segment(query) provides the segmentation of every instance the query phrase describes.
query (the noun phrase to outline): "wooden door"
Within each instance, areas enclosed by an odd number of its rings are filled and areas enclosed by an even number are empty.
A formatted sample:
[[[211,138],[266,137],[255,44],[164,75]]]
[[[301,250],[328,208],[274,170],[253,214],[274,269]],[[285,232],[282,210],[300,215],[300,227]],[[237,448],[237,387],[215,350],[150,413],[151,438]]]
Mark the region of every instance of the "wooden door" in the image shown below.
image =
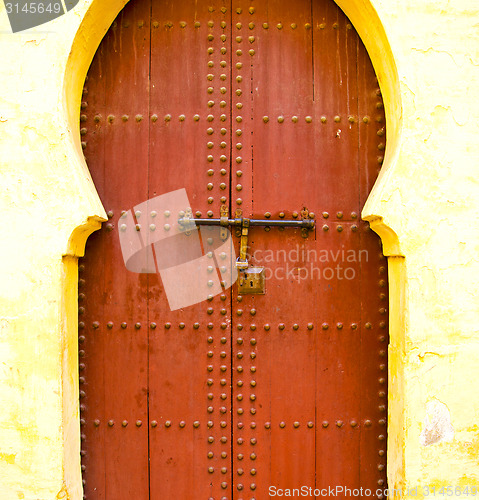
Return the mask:
[[[332,0],[177,1],[131,0],[115,21],[100,46],[87,76],[81,114],[81,131],[85,157],[110,220],[90,238],[79,268],[79,337],[83,475],[86,498],[116,500],[264,499],[302,487],[322,490],[321,496],[348,497],[340,488],[367,489],[379,499],[386,484],[387,360],[388,331],[387,264],[377,237],[359,215],[380,169],[385,143],[383,105],[374,72],[365,49],[350,22]],[[218,218],[223,205],[234,215],[285,220],[298,218],[305,207],[316,217],[316,229],[303,239],[300,228],[251,228],[249,236],[250,264],[266,267],[266,294],[239,296],[236,284],[197,304],[171,312],[160,275],[129,272],[123,261],[118,230],[122,215],[147,200],[185,187],[194,216]],[[137,229],[149,231],[151,213],[136,214]],[[155,225],[162,229],[167,222],[164,214],[156,214]],[[207,233],[202,233],[203,252],[208,252]],[[233,230],[237,250],[240,242]]]

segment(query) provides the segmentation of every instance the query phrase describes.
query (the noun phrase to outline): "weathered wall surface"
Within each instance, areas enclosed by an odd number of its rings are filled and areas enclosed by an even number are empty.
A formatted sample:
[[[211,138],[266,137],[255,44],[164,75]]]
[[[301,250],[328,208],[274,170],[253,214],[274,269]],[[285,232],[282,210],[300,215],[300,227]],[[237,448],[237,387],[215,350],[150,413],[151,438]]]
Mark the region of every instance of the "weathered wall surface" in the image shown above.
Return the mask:
[[[479,400],[476,382],[479,378],[479,302],[475,296],[479,285],[479,232],[475,227],[479,205],[479,4],[474,0],[337,0],[364,39],[381,82],[388,120],[387,152],[383,172],[363,212],[383,238],[390,259],[391,313],[389,449],[389,486],[418,488],[417,498],[421,498],[421,486],[479,486]],[[49,23],[24,33],[11,34],[3,3],[0,7],[0,202],[2,216],[0,258],[0,499],[81,499],[76,350],[76,255],[81,253],[84,240],[105,215],[82,159],[77,125],[83,79],[99,40],[126,0],[82,0],[73,11]]]
[[[479,232],[475,227],[478,219],[479,169],[479,127],[477,118],[479,111],[479,4],[473,0],[449,1],[395,1],[379,0],[376,5],[391,45],[397,67],[402,105],[402,129],[395,158],[362,214],[379,215],[398,235],[401,252],[405,257],[405,312],[403,333],[393,337],[391,355],[395,358],[392,366],[402,363],[402,395],[391,393],[390,398],[401,397],[404,407],[402,464],[390,464],[403,470],[390,483],[417,487],[420,498],[423,485],[433,487],[479,485],[479,402],[477,381],[479,377],[479,302],[477,295],[479,280]]]

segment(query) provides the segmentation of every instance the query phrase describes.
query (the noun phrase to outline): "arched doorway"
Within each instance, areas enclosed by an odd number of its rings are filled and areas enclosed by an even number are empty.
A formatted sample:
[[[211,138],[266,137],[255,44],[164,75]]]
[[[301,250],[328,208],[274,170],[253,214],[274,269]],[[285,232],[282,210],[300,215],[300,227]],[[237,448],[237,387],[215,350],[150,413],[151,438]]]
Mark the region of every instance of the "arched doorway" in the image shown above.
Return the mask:
[[[349,21],[332,1],[206,3],[198,7],[194,2],[175,3],[134,0],[120,14],[98,50],[87,79],[81,129],[88,165],[110,219],[88,242],[86,256],[80,266],[80,353],[84,479],[87,498],[239,498],[267,498],[271,492],[297,488],[370,488],[373,492],[385,486],[387,355],[387,266],[376,237],[358,217],[380,167],[385,143],[382,103],[368,55]],[[196,305],[171,312],[160,276],[130,272],[124,265],[118,234],[121,214],[149,199],[185,187],[195,217],[218,218],[224,205],[231,216],[284,220],[300,220],[303,208],[315,213],[316,227],[304,239],[299,228],[252,228],[249,235],[250,263],[266,267],[265,295],[238,294],[237,284]],[[168,220],[150,221],[151,213],[140,213],[135,222],[164,229]]]

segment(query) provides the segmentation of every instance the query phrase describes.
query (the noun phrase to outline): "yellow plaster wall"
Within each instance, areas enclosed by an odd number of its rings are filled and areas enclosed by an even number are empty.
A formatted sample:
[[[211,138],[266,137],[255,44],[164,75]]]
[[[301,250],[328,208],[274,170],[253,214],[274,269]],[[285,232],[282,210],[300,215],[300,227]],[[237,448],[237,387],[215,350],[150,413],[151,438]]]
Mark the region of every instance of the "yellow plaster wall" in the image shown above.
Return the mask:
[[[479,232],[476,227],[478,219],[479,170],[479,4],[474,0],[400,1],[379,0],[375,5],[388,36],[397,68],[402,106],[402,121],[398,148],[362,213],[371,220],[380,215],[384,224],[394,229],[399,241],[399,254],[404,255],[404,306],[403,327],[393,336],[390,349],[391,371],[401,368],[402,381],[391,376],[390,405],[403,405],[404,415],[398,420],[395,411],[389,417],[396,427],[402,422],[404,448],[400,462],[390,460],[390,484],[411,488],[419,486],[417,498],[422,498],[420,486],[479,485],[479,302],[477,293],[479,282]],[[423,446],[419,435],[425,427],[427,402],[442,402],[449,411],[455,433],[452,441]],[[399,320],[391,305],[392,330]],[[401,387],[402,394],[395,393],[394,387]],[[402,474],[391,474],[402,467]]]
[[[389,438],[388,473],[391,486],[402,487],[479,484],[479,402],[477,384],[479,377],[479,301],[475,296],[479,283],[479,233],[476,229],[478,207],[479,139],[477,120],[479,113],[479,5],[476,0],[337,0],[364,40],[378,75],[386,106],[388,131],[385,167],[363,213],[382,237],[390,259],[391,317]],[[76,257],[82,253],[85,239],[105,216],[81,155],[78,128],[79,105],[83,80],[96,47],[125,0],[82,0],[72,12],[46,25],[18,34],[10,34],[4,6],[0,3],[0,202],[2,216],[0,256],[0,499],[81,499],[76,342]],[[424,428],[428,403],[449,411],[455,438],[424,447],[420,435]]]

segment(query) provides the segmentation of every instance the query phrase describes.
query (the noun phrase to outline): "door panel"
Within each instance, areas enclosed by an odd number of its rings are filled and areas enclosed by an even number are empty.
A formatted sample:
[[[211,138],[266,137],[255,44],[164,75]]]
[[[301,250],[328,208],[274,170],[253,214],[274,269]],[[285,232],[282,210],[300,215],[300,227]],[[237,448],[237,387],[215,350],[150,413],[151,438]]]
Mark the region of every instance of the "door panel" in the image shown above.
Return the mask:
[[[82,425],[82,462],[87,499],[268,499],[268,488],[330,487],[371,488],[385,487],[385,445],[387,410],[387,264],[378,239],[358,216],[380,168],[385,142],[382,103],[373,69],[359,37],[339,8],[330,0],[287,2],[279,0],[250,3],[132,0],[117,18],[97,51],[86,81],[81,120],[84,154],[110,220],[88,240],[85,257],[80,264],[80,369]],[[266,294],[239,296],[236,285],[198,304],[171,312],[160,274],[134,274],[124,266],[118,235],[123,212],[153,197],[184,188],[196,217],[219,217],[222,204],[229,208],[230,216],[282,219],[298,218],[305,207],[316,215],[316,228],[304,239],[299,229],[252,227],[249,237],[249,263],[266,267]],[[134,218],[140,232],[166,231],[173,215],[137,211]],[[158,269],[177,258],[175,244],[162,243],[149,254]],[[214,250],[211,230],[202,226],[198,245],[191,245],[183,259]],[[232,232],[237,252],[240,239]]]

